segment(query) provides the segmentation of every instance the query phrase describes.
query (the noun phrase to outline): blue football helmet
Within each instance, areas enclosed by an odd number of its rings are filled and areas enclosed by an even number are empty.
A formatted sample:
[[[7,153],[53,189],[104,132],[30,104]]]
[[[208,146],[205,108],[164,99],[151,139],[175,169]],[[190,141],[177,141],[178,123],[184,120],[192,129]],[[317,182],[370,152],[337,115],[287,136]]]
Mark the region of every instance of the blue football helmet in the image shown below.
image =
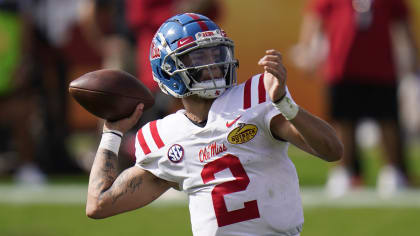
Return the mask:
[[[164,93],[180,98],[195,94],[203,98],[215,98],[222,94],[226,89],[236,84],[236,69],[238,62],[234,57],[234,44],[219,27],[215,23],[205,16],[193,13],[186,13],[177,15],[167,20],[159,29],[156,33],[152,41],[150,51],[150,60],[154,79]]]

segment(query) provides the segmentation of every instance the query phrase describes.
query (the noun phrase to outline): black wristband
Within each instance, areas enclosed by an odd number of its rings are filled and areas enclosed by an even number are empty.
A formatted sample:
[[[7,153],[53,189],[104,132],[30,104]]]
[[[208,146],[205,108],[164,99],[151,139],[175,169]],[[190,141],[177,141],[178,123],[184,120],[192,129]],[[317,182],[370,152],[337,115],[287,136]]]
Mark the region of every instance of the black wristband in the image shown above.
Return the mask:
[[[114,131],[103,131],[103,134],[107,133],[111,133],[120,137],[120,138],[124,137],[122,135]]]
[[[272,102],[275,104],[276,104],[280,102],[282,100],[284,99],[282,98],[285,98],[287,93],[285,91],[285,94],[275,101]]]

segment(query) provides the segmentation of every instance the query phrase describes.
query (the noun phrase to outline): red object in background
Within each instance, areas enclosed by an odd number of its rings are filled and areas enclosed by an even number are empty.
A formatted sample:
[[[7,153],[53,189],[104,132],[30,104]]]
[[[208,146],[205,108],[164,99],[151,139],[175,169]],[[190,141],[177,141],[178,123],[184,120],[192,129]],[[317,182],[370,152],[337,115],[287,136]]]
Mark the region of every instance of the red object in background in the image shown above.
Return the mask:
[[[152,92],[156,92],[158,86],[152,77],[152,72],[149,60],[149,51],[151,42],[156,31],[165,20],[172,16],[173,12],[171,7],[174,1],[175,0],[161,0],[157,1],[153,0],[126,0],[127,20],[136,37],[137,43],[137,76]]]
[[[356,25],[355,12],[352,5],[352,0],[312,0],[309,5],[307,10],[315,13],[320,16],[325,24],[326,34],[331,46],[326,65],[326,78],[329,83],[337,83],[339,78],[373,78],[367,83],[391,84],[395,83],[396,72],[393,60],[390,30],[391,22],[397,19],[406,20],[408,11],[404,1],[400,0],[377,0],[373,1],[373,14],[372,25],[367,30],[358,30]],[[357,81],[362,83],[367,81]]]
[[[136,37],[137,43],[137,77],[153,92],[159,89],[157,83],[153,80],[149,57],[150,46],[154,35],[162,23],[163,23],[169,18],[176,14],[173,7],[179,0],[126,0],[127,21],[130,27],[133,31]],[[206,13],[201,13],[214,20],[219,16],[220,9],[215,0]]]
[[[76,65],[91,65],[92,68],[100,68],[102,60],[102,57],[96,51],[92,49],[87,41],[84,37],[81,31],[80,26],[76,25],[70,29],[70,35],[69,39],[62,49],[65,56],[71,66],[73,67]]]

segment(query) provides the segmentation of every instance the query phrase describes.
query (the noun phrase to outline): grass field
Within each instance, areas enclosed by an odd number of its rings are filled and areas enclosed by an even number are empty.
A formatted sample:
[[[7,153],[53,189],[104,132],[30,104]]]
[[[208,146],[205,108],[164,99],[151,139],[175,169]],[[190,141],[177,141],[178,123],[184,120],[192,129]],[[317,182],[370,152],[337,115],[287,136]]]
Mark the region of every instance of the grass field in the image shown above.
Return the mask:
[[[328,169],[334,166],[334,164],[325,162],[321,160],[303,152],[292,146],[289,149],[289,155],[295,164],[300,180],[301,186],[316,186],[323,185],[327,178]],[[366,185],[372,187],[375,185],[378,172],[383,164],[384,160],[379,149],[375,147],[376,148],[369,148],[363,149],[361,153],[362,161],[362,165],[364,169],[364,177]],[[420,146],[416,144],[410,146],[407,151],[408,161],[408,167],[412,175],[415,176],[414,182],[419,185],[419,180],[415,178],[420,177]]]
[[[60,194],[50,194],[43,199],[42,195],[35,196],[24,192],[15,192],[14,201],[2,200],[2,195],[11,194],[7,187],[12,187],[10,180],[4,179],[0,181],[0,209],[0,236],[24,236],[87,235],[92,236],[99,235],[103,236],[136,234],[137,235],[191,235],[188,208],[185,201],[181,202],[160,204],[156,203],[139,210],[102,220],[93,220],[86,217],[84,211],[84,202],[87,180],[87,175],[77,176],[53,177],[50,185],[69,190]],[[417,235],[420,228],[418,224],[420,217],[420,192],[416,191],[408,198],[393,199],[389,203],[376,198],[372,188],[370,194],[355,199],[351,198],[334,201],[323,198],[321,186],[325,181],[328,168],[332,165],[309,156],[291,147],[290,154],[297,167],[303,188],[303,197],[305,216],[305,223],[302,235],[321,236],[379,235],[383,236],[408,235]],[[376,174],[381,163],[380,153],[375,149],[364,150],[365,157],[364,161],[367,171],[367,183],[369,187],[374,187]],[[411,167],[417,175],[420,169],[420,152],[416,146],[409,150]],[[25,199],[37,198],[37,202],[29,202],[25,203]],[[70,190],[75,182],[77,186],[74,191]]]
[[[59,235],[63,236],[78,235],[98,236],[125,235],[191,235],[188,210],[186,205],[179,205],[159,207],[151,206],[132,212],[102,220],[91,220],[84,216],[84,205],[35,205],[21,206],[0,204],[0,235],[7,236],[52,236]],[[398,208],[330,208],[312,207],[305,210],[305,223],[302,235],[320,236],[337,235],[343,236],[368,235],[394,236],[399,235],[417,235],[420,229],[418,222],[420,215],[420,209]]]

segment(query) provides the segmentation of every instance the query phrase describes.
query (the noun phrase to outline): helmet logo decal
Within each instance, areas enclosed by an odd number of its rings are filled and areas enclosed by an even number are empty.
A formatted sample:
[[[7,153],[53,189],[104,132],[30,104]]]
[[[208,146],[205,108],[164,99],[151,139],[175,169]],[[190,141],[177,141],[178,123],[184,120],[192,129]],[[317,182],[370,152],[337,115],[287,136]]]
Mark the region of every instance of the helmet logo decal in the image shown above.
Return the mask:
[[[196,40],[203,39],[213,37],[223,37],[221,30],[217,29],[212,31],[197,32],[195,36],[198,39]]]
[[[188,36],[188,37],[178,40],[178,45],[176,46],[180,47],[192,42],[194,42],[194,40],[192,36]]]
[[[208,37],[213,36],[216,34],[212,31],[207,31],[205,32],[201,32],[197,33],[197,36],[200,37]]]
[[[221,33],[223,37],[227,37],[227,33],[223,30],[221,30]]]
[[[178,163],[178,162],[182,161],[182,160],[184,156],[184,150],[182,146],[178,144],[173,144],[169,149],[167,155],[169,160],[174,163]]]
[[[156,46],[155,42],[152,42],[151,48],[151,52],[150,54],[151,60],[156,59],[161,57],[159,56],[161,56],[159,47]]]

